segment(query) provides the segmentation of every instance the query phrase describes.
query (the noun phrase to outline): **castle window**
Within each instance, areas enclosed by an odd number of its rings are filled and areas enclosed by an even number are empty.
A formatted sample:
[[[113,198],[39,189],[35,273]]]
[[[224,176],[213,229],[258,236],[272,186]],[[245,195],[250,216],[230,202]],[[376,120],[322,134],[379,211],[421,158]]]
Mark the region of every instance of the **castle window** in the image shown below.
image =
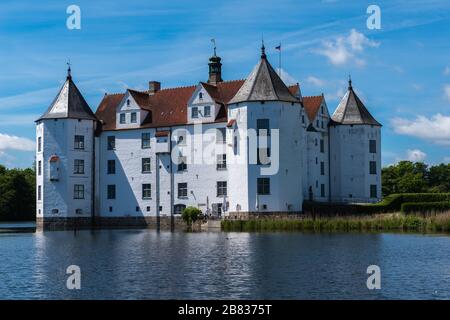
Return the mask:
[[[120,116],[120,124],[125,124],[126,122],[126,115],[125,113],[121,113]]]
[[[147,206],[146,209],[147,212],[150,212],[150,206]]]
[[[376,153],[376,140],[369,140],[369,152],[372,153]]]
[[[74,138],[74,149],[83,150],[84,148],[84,136],[80,135],[75,135]]]
[[[325,165],[323,161],[321,161],[320,165],[320,169],[321,175],[325,175]]]
[[[226,163],[226,154],[220,154],[218,155],[217,156],[217,170],[225,170],[227,168]]]
[[[38,199],[39,201],[42,200],[42,188],[39,184],[38,189]]]
[[[40,137],[38,137],[38,147],[37,145],[38,152],[41,152],[42,148],[42,138]]]
[[[151,171],[151,158],[142,158],[142,173],[150,173]]]
[[[191,118],[198,118],[198,107],[192,107],[191,112]]]
[[[270,178],[257,178],[257,191],[258,195],[269,195],[270,193]]]
[[[371,175],[375,175],[376,173],[376,161],[370,161],[369,164],[369,172]]]
[[[75,212],[76,215],[82,215],[83,214],[83,210],[81,209],[76,209]]]
[[[324,114],[324,108],[325,107],[321,106],[321,114]]]
[[[178,183],[178,198],[186,198],[188,193],[187,192],[187,183]]]
[[[302,122],[304,125],[305,121],[305,117],[306,116],[302,115]]]
[[[107,139],[107,149],[110,150],[115,150],[115,136],[108,136]]]
[[[84,160],[80,159],[75,159],[74,162],[74,174],[84,174]]]
[[[324,153],[324,141],[322,138],[320,141],[320,152],[323,153]]]
[[[226,139],[226,132],[225,128],[217,128],[216,131],[216,143],[225,143]]]
[[[115,160],[108,160],[107,165],[107,174],[115,174],[116,172],[115,164]]]
[[[223,197],[227,195],[227,182],[225,181],[218,181],[217,184],[217,197]]]
[[[38,161],[38,175],[40,176],[42,173],[42,161]]]
[[[150,139],[151,141],[150,133],[142,133],[141,138],[141,148],[144,149],[150,148]]]
[[[183,171],[187,170],[186,157],[184,156],[180,156],[178,160],[178,166],[177,170],[179,171]]]
[[[321,197],[325,197],[325,184],[321,184]]]
[[[131,123],[137,123],[137,114],[136,112],[132,112],[131,115]]]
[[[319,128],[319,121],[317,118],[316,123],[316,127]]]
[[[74,199],[84,199],[84,185],[76,184],[74,186]]]
[[[209,106],[205,106],[204,109],[204,117],[210,117],[211,115],[211,107]]]
[[[181,215],[186,207],[186,205],[182,204],[178,204],[174,206],[174,214],[177,214]]]
[[[142,199],[151,199],[151,184],[143,184],[142,187]]]
[[[57,209],[52,209],[51,213],[52,211],[52,214],[58,214],[59,212],[59,210]]]
[[[377,198],[377,185],[370,185],[370,198]]]
[[[270,136],[270,123],[269,119],[257,119],[257,135],[260,136]]]
[[[107,199],[116,199],[116,185],[108,185],[107,188]]]

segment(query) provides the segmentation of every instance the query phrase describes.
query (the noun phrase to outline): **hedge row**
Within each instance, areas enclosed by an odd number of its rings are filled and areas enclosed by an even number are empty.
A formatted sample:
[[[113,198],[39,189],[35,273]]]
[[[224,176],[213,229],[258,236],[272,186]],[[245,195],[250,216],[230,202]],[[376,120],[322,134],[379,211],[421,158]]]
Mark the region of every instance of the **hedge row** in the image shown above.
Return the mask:
[[[375,204],[353,204],[331,203],[326,203],[306,201],[303,203],[304,212],[309,214],[321,216],[335,216],[358,215],[383,213],[394,212],[398,212],[402,210],[402,204],[407,203],[445,203],[450,202],[450,193],[406,193],[402,194],[393,194],[386,197],[380,202]],[[440,210],[439,208],[444,208],[445,204],[436,205],[435,211]],[[426,210],[433,210],[434,207],[428,206]]]
[[[438,212],[442,212],[450,210],[450,202],[446,201],[440,201],[438,202],[406,202],[401,205],[401,211],[404,213],[415,213],[419,212],[423,213]]]

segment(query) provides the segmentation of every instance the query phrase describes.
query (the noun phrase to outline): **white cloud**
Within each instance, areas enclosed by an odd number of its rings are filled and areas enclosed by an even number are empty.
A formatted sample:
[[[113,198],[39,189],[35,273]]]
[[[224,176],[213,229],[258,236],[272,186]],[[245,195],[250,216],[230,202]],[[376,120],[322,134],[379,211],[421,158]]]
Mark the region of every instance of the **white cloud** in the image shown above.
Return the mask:
[[[446,66],[443,72],[444,75],[450,75],[450,67],[448,66]]]
[[[308,78],[307,76],[306,82],[314,86],[321,87],[323,87],[326,83],[326,81],[319,78],[313,76],[309,76]]]
[[[422,151],[418,149],[408,149],[407,152],[407,158],[409,161],[416,162],[423,162],[425,159],[427,155]]]
[[[446,145],[450,145],[450,116],[445,116],[439,113],[428,118],[424,116],[419,116],[412,120],[400,118],[395,118],[391,121],[394,131],[398,134],[416,137],[430,141],[437,144]]]
[[[27,138],[9,135],[0,133],[0,151],[7,150],[29,151],[34,151],[35,149],[35,142]]]
[[[450,84],[446,84],[445,86],[444,84],[444,95],[446,100],[450,101]]]
[[[363,34],[359,32],[352,28],[349,35],[345,37],[341,36],[337,37],[335,40],[322,42],[322,48],[316,50],[316,53],[326,56],[332,64],[337,65],[341,65],[345,64],[351,60],[360,66],[364,65],[365,61],[359,56],[364,50],[367,47],[378,47],[379,43],[369,39]]]

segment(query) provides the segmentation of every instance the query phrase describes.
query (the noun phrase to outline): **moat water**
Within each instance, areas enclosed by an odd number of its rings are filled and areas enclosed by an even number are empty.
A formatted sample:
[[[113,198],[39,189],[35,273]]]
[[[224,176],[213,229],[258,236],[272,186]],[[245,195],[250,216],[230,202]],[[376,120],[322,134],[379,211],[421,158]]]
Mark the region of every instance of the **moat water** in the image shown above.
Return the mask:
[[[173,232],[158,232],[154,230],[99,230],[71,232],[67,231],[27,233],[0,233],[0,299],[450,299],[450,235],[441,235],[345,233],[322,234],[292,233],[232,233],[210,232],[193,233]],[[66,286],[66,268],[70,265],[78,265],[81,270],[81,290],[68,290]],[[369,290],[365,284],[369,276],[366,272],[369,265],[378,265],[381,270],[381,290]]]

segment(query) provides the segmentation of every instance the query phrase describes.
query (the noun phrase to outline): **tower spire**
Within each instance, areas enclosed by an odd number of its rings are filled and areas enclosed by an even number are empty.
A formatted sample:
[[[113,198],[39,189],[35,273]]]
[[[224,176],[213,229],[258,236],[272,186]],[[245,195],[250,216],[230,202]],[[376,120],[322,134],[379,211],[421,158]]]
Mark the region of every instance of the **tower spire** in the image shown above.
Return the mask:
[[[352,83],[351,76],[349,73],[349,76],[348,85],[349,83],[348,88],[350,90],[352,90]]]
[[[208,83],[214,84],[214,85],[218,83],[223,81],[221,75],[221,68],[222,64],[221,62],[221,58],[217,56],[216,51],[216,42],[214,38],[212,38],[211,41],[214,45],[214,54],[209,60],[209,76]]]
[[[67,71],[67,80],[71,79],[72,78],[71,75],[71,66],[70,59],[67,63],[68,68]]]
[[[261,54],[261,57],[262,59],[266,59],[265,47],[264,43],[264,39],[262,38]]]

